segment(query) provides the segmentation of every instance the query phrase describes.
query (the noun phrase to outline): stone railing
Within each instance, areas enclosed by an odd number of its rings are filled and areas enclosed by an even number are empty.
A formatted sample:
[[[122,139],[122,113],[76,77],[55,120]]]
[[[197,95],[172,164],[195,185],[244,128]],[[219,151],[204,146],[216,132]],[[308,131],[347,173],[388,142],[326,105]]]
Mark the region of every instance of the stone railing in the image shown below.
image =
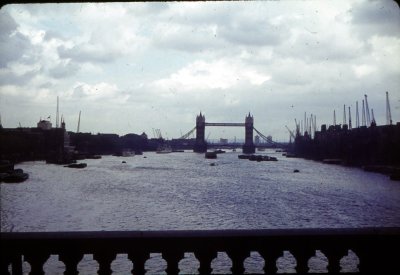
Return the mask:
[[[289,251],[296,260],[295,272],[299,274],[304,274],[309,272],[308,262],[310,258],[314,256],[317,250],[321,251],[328,259],[327,272],[335,274],[341,271],[340,260],[351,250],[359,257],[358,273],[384,274],[388,273],[400,274],[400,228],[361,228],[359,229],[322,229],[246,230],[179,231],[146,231],[96,232],[23,232],[1,233],[1,259],[0,274],[22,274],[22,259],[30,264],[30,274],[44,274],[43,267],[50,255],[58,255],[60,261],[65,264],[65,274],[78,274],[78,264],[85,254],[91,254],[99,265],[98,274],[112,274],[111,265],[117,254],[127,254],[129,259],[133,264],[133,269],[125,273],[140,274],[146,274],[145,263],[150,257],[150,253],[160,253],[167,264],[166,274],[179,274],[179,261],[184,258],[184,252],[193,252],[199,263],[198,274],[212,274],[211,262],[217,257],[217,252],[225,252],[232,261],[231,274],[241,274],[245,272],[244,261],[253,251],[258,252],[265,261],[264,270],[265,274],[273,274],[277,273],[276,260],[282,256],[284,251]]]

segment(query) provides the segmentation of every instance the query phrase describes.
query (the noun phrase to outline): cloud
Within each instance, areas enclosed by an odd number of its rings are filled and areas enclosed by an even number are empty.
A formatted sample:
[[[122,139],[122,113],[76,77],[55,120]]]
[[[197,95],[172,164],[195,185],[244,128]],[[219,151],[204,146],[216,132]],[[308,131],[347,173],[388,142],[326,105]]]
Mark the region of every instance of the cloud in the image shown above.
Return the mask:
[[[166,90],[171,89],[176,90],[191,91],[195,90],[199,91],[203,90],[218,89],[225,90],[231,88],[239,83],[245,82],[249,85],[258,86],[270,79],[269,75],[261,73],[243,64],[222,60],[210,62],[199,60],[193,62],[166,78],[155,81],[154,85],[159,88]]]
[[[0,67],[6,67],[8,63],[17,60],[23,56],[23,55],[31,46],[30,40],[24,35],[18,31],[18,25],[8,12],[2,12],[0,16]]]
[[[227,45],[217,38],[217,27],[214,25],[205,24],[201,25],[192,25],[170,24],[158,23],[154,32],[158,34],[154,36],[154,46],[172,49],[180,51],[193,52],[216,50],[220,48]]]
[[[67,59],[71,59],[77,62],[97,62],[106,63],[115,61],[116,58],[120,57],[120,53],[114,51],[110,51],[106,49],[100,44],[95,45],[93,44],[79,44],[81,45],[76,45],[70,48],[63,46],[58,46],[58,53],[60,58]]]
[[[366,38],[370,37],[374,35],[385,36],[395,36],[399,37],[400,33],[399,26],[400,26],[399,5],[395,1],[386,0],[382,1],[355,2],[351,10],[352,19],[351,20],[356,30],[358,35]]]
[[[30,70],[25,72],[21,74],[17,74],[12,71],[8,69],[0,69],[0,85],[8,85],[23,86],[27,84],[33,78],[38,74],[38,70]]]
[[[357,78],[362,78],[369,75],[377,70],[373,66],[362,64],[364,65],[353,66],[353,69]]]
[[[233,21],[225,23],[218,26],[217,34],[232,44],[237,45],[249,45],[258,46],[277,45],[281,43],[285,37],[289,34],[289,30],[283,25],[274,25],[270,23],[270,21],[262,17],[240,16],[238,20]]]
[[[49,69],[49,75],[54,78],[59,79],[65,78],[74,75],[80,68],[81,67],[77,64],[71,61],[67,61],[63,60],[64,61],[60,61],[60,63],[53,67]]]
[[[75,98],[93,100],[100,100],[115,99],[119,94],[119,90],[117,86],[118,85],[101,82],[96,84],[91,85],[86,83],[77,83],[73,89],[71,94],[70,95]],[[103,103],[107,104],[107,102]]]

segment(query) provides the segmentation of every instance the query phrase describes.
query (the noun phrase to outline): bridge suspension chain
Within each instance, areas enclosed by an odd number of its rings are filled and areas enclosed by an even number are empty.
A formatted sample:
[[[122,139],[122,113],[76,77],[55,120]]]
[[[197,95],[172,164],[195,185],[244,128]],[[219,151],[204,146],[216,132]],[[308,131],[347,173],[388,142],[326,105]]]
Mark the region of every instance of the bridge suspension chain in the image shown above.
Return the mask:
[[[259,131],[255,128],[253,126],[254,132],[255,130],[257,134],[268,143],[271,144],[279,144],[276,142],[272,141],[272,139],[267,137],[264,135]]]
[[[190,130],[190,131],[179,138],[180,139],[187,139],[196,129],[196,127],[194,127],[194,128]]]

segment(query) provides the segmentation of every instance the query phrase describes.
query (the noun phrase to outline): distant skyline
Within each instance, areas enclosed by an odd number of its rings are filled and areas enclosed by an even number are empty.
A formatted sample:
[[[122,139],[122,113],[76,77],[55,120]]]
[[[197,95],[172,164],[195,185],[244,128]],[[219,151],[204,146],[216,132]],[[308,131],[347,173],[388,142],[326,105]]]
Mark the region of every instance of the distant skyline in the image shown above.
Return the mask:
[[[351,107],[353,123],[355,127],[355,107],[358,100],[360,113],[364,94],[368,95],[369,108],[373,110],[378,125],[386,124],[386,90],[389,94],[393,123],[400,122],[400,9],[394,1],[263,1],[103,3],[49,4],[15,4],[3,6],[0,12],[0,113],[3,127],[35,127],[40,118],[45,119],[50,116],[55,127],[57,95],[60,102],[60,116],[64,117],[68,131],[77,131],[78,113],[82,110],[80,132],[128,134],[145,132],[149,137],[153,137],[153,129],[160,129],[163,136],[170,139],[179,137],[195,127],[195,120],[200,111],[205,115],[207,122],[243,122],[249,112],[253,115],[255,128],[279,141],[289,141],[289,134],[285,125],[294,130],[294,119],[303,120],[305,111],[316,116],[318,128],[322,124],[333,125],[333,113],[335,109],[337,123],[341,125],[343,118],[343,104]],[[206,134],[210,139],[229,138],[244,139],[244,128],[206,127]]]

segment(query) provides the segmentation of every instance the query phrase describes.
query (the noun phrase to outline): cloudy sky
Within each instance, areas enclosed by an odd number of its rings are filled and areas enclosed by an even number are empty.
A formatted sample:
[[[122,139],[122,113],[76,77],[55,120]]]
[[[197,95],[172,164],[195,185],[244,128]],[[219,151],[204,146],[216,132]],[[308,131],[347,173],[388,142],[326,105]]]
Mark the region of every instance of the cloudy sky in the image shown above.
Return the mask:
[[[364,94],[368,95],[369,107],[373,109],[378,126],[386,123],[386,91],[389,92],[393,121],[400,121],[400,10],[393,1],[263,1],[241,2],[173,2],[151,3],[54,4],[6,5],[0,11],[0,111],[3,127],[34,127],[40,118],[50,117],[55,125],[57,95],[60,101],[60,112],[65,118],[68,130],[76,131],[81,110],[81,132],[126,134],[146,132],[152,138],[154,129],[160,129],[164,137],[176,138],[195,127],[195,117],[200,111],[205,114],[207,122],[244,122],[245,115],[250,112],[254,115],[255,128],[279,141],[288,140],[289,135],[285,125],[294,130],[294,119],[302,120],[305,112],[316,115],[317,125],[333,123],[333,110],[336,110],[338,124],[343,122],[343,105],[351,106],[354,126],[356,100],[361,104]],[[210,139],[244,137],[244,128],[208,127],[206,133]]]

